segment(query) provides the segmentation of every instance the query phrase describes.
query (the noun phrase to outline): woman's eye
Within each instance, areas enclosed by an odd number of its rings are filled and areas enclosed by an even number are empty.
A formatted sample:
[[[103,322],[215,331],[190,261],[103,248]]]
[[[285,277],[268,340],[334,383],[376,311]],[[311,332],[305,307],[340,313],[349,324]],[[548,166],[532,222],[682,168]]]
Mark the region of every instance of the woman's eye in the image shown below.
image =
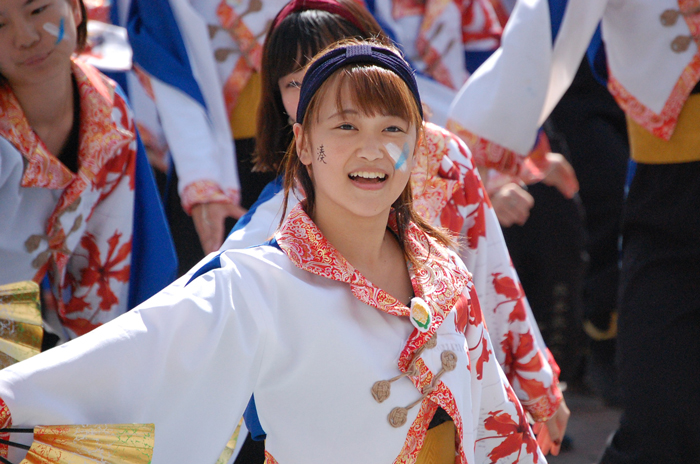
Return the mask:
[[[397,126],[390,126],[385,129],[388,132],[403,132],[405,131],[401,128]]]
[[[353,130],[354,128],[355,127],[350,124],[349,124],[345,123],[347,124],[342,124],[338,126],[339,129],[344,130]]]
[[[41,7],[40,7],[32,11],[32,14],[35,15],[39,14],[44,11],[48,8],[48,5],[46,5]]]
[[[301,88],[301,82],[296,81],[292,81],[287,84],[287,88]]]

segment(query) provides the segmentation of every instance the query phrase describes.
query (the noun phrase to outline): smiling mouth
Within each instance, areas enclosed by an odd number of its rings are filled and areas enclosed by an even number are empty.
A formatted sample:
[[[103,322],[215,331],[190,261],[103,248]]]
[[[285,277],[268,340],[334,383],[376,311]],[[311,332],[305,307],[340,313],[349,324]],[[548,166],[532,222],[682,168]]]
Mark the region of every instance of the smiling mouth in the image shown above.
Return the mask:
[[[356,181],[363,183],[379,183],[383,182],[387,179],[387,175],[383,173],[375,172],[371,172],[361,171],[359,172],[355,172],[348,175],[351,180]]]
[[[21,63],[26,66],[31,66],[42,62],[49,56],[50,52],[46,52],[38,55],[33,56]]]

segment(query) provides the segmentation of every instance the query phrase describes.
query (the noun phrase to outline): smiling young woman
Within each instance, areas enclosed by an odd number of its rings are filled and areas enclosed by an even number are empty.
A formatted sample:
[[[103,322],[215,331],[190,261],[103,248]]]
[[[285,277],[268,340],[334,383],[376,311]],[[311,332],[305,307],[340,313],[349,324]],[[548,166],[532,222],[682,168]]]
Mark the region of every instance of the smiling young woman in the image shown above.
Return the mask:
[[[421,131],[413,156],[414,165],[410,178],[413,208],[432,225],[449,229],[460,241],[459,255],[474,274],[473,294],[477,294],[495,347],[495,354],[525,408],[537,422],[546,422],[550,439],[541,434],[543,442],[562,440],[569,413],[558,386],[557,373],[559,368],[543,342],[507,250],[499,224],[481,181],[470,151],[457,136],[442,128],[426,122],[415,122]],[[256,144],[258,169],[282,173],[277,181],[270,184],[249,212],[236,226],[220,250],[239,249],[265,242],[273,234],[283,218],[282,210],[288,211],[304,197],[311,178],[298,177],[303,182],[292,194],[285,197],[282,178],[289,171],[284,164],[284,155],[292,140],[300,93],[308,62],[320,51],[337,41],[350,38],[375,38],[385,44],[388,40],[375,20],[352,0],[292,0],[280,12],[271,25],[264,45],[261,75],[263,86],[262,99],[258,114],[259,128]],[[349,96],[352,104],[372,111],[388,98],[383,92],[371,91],[377,87],[373,84],[349,86],[356,91]],[[255,440],[264,440],[264,431],[255,418],[253,400],[245,416]],[[390,143],[384,148],[396,162],[409,154],[403,145]],[[316,144],[311,154],[317,163],[322,160],[329,162],[329,146]],[[252,457],[243,451],[237,462],[263,462],[263,457]],[[377,180],[360,181],[364,186],[375,188],[381,185]],[[409,108],[412,97],[408,96],[399,107]],[[308,169],[298,159],[290,158],[301,168]]]
[[[446,245],[452,245],[451,239],[412,215],[409,179],[414,162],[414,151],[422,128],[420,108],[410,90],[397,74],[380,66],[350,65],[339,70],[320,86],[306,108],[301,107],[298,111],[306,111],[307,117],[297,114],[297,119],[304,124],[294,124],[295,144],[286,161],[288,194],[296,182],[303,186],[306,197],[305,210],[328,239],[351,264],[377,285],[388,290],[406,304],[410,300],[412,293],[408,277],[405,271],[402,236],[405,224],[398,226],[398,240],[386,227],[392,207],[400,212],[401,221],[419,221]],[[405,147],[402,159],[392,157],[393,147]]]

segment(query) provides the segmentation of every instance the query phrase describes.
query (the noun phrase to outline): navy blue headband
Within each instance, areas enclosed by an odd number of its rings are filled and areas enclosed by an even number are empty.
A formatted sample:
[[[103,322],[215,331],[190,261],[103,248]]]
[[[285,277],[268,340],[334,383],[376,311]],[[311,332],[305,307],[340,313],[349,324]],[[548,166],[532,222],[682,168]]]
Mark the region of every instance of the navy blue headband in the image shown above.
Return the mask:
[[[382,47],[364,44],[337,48],[325,54],[313,62],[309,67],[303,79],[297,111],[296,123],[302,123],[308,106],[313,96],[324,82],[338,69],[352,63],[362,63],[373,64],[391,71],[398,75],[407,85],[414,97],[422,118],[423,116],[422,107],[418,89],[412,69],[403,59],[390,50]]]

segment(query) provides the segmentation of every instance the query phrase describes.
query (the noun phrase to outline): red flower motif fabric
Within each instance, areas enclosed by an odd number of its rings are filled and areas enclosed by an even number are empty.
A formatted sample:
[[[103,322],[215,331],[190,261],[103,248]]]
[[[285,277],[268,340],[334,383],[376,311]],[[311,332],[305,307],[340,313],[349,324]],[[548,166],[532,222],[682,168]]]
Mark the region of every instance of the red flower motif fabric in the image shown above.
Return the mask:
[[[474,276],[469,288],[470,299],[463,295],[457,303],[457,327],[463,330],[470,321],[465,316],[481,318],[482,311],[493,344],[496,357],[515,389],[519,398],[536,420],[545,420],[555,412],[561,401],[562,395],[557,385],[558,365],[541,361],[548,359],[546,347],[535,337],[536,324],[528,310],[528,304],[504,242],[501,231],[471,154],[464,142],[454,134],[427,122],[424,129],[425,138],[416,155],[417,164],[411,178],[415,209],[434,225],[444,227],[464,238],[460,252],[460,256]],[[533,341],[520,345],[520,339]],[[478,306],[480,310],[474,311],[471,306]]]
[[[424,73],[437,82],[451,89],[457,90],[465,82],[469,75],[463,60],[455,59],[455,55],[474,50],[482,51],[495,49],[499,47],[502,30],[498,17],[489,0],[462,0],[440,1],[391,0],[389,5],[391,18],[388,18],[390,22],[399,22],[397,28],[415,27],[415,44],[417,67]],[[419,22],[401,23],[401,20],[411,16],[419,18]],[[376,7],[380,11],[384,11],[383,7]]]
[[[4,401],[0,397],[0,428],[8,428],[12,426],[12,418],[9,409]],[[0,456],[7,458],[8,453],[8,444],[0,444]],[[9,433],[0,433],[0,439],[7,441],[11,438]]]
[[[131,113],[125,101],[117,94],[113,83],[94,69],[78,60],[73,60],[72,71],[78,87],[81,119],[79,131],[78,172],[73,173],[47,149],[31,128],[16,98],[8,87],[0,89],[0,104],[6,113],[0,120],[0,136],[9,141],[26,160],[26,167],[22,176],[21,187],[57,190],[57,199],[44,206],[53,207],[43,230],[27,230],[23,250],[35,271],[33,280],[40,282],[47,274],[56,303],[56,311],[71,339],[125,312],[127,304],[132,232],[136,151],[135,129]]]
[[[488,455],[492,464],[497,464],[501,459],[510,458],[512,463],[519,463],[523,453],[533,457],[536,464],[539,461],[537,452],[538,446],[534,435],[521,410],[518,416],[519,421],[514,421],[511,414],[506,413],[501,410],[497,410],[489,413],[489,417],[485,421],[485,426],[486,430],[497,432],[496,436],[483,438],[480,440],[501,440],[500,444],[494,447]],[[515,395],[511,388],[507,388],[508,397],[517,403]],[[514,461],[512,455],[516,455]]]

